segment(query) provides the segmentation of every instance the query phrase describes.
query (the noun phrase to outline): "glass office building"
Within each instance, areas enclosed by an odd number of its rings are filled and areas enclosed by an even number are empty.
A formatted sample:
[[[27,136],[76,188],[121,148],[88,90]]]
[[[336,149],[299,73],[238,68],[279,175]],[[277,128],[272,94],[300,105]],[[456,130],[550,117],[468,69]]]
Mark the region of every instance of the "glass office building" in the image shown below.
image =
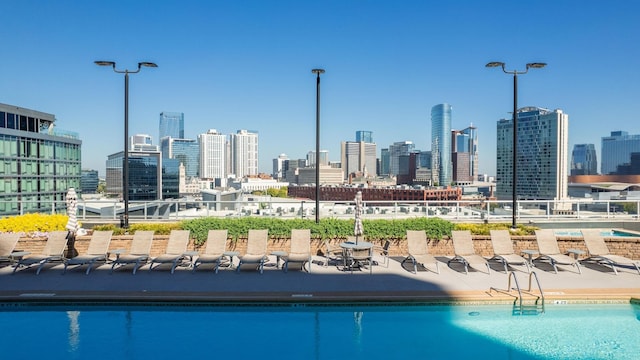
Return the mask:
[[[594,144],[575,144],[572,152],[571,163],[571,176],[582,175],[597,175],[597,157],[595,148]]]
[[[547,109],[532,107],[526,107],[518,110],[517,145],[517,176],[516,191],[518,199],[541,200],[560,200],[567,197],[568,185],[568,115],[558,109],[551,111]],[[500,119],[497,124],[496,185],[496,196],[501,200],[512,199],[513,175],[513,119]]]
[[[96,194],[99,183],[99,176],[97,170],[91,170],[85,169],[81,171],[81,184],[80,188],[81,190],[81,194]]]
[[[77,133],[59,130],[54,127],[55,115],[10,105],[0,104],[0,216],[15,215],[32,212],[50,212],[55,209],[63,212],[66,208],[65,199],[67,190],[72,187],[80,190],[81,168],[81,142]]]
[[[369,143],[373,143],[373,140],[372,131],[366,131],[360,130],[362,131],[356,131],[356,142],[362,142]]]
[[[431,123],[432,159],[432,175],[434,184],[445,186],[450,185],[453,179],[452,175],[451,144],[451,131],[452,109],[451,105],[444,103],[433,106],[431,110]]]
[[[601,171],[602,175],[615,174],[617,171],[618,166],[631,164],[631,153],[640,152],[640,135],[630,135],[625,131],[613,131],[610,136],[602,138],[602,143],[601,152],[602,156],[601,163]]]
[[[404,141],[402,142],[395,142],[389,146],[388,150],[389,156],[389,175],[395,176],[401,173],[400,168],[400,156],[407,156],[411,153],[415,151],[415,144],[410,141]]]
[[[174,112],[161,112],[159,122],[159,139],[166,137],[170,137],[180,139],[184,139],[184,113]]]
[[[168,137],[161,138],[160,148],[164,159],[176,159],[185,166],[185,175],[188,177],[199,177],[200,171],[199,172],[200,164],[200,146],[197,140],[191,139],[179,139]]]

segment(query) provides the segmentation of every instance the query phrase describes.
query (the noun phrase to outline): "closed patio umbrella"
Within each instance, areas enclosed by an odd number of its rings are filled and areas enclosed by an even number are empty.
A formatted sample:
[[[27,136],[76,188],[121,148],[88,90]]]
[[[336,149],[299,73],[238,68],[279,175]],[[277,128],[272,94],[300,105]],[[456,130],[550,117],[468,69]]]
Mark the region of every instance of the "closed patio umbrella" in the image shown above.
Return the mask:
[[[357,191],[355,199],[355,217],[354,234],[356,238],[356,245],[358,242],[358,237],[363,235],[363,231],[362,216],[363,206],[362,195],[361,191]]]
[[[76,256],[77,252],[75,248],[75,235],[78,230],[77,211],[77,195],[74,188],[69,188],[66,197],[67,213],[68,217],[68,221],[65,227],[69,232],[68,238],[68,242],[66,258],[70,258]]]

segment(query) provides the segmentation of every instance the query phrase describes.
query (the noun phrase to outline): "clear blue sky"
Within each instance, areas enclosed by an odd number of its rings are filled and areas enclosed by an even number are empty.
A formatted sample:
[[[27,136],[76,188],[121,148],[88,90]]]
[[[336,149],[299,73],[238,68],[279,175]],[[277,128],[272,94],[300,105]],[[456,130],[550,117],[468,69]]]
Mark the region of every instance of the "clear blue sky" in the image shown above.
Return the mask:
[[[430,150],[430,108],[443,101],[453,105],[452,129],[461,129],[473,123],[479,131],[480,172],[495,174],[495,138],[497,120],[511,116],[513,90],[512,77],[484,66],[488,61],[504,61],[509,69],[523,70],[527,62],[547,62],[549,67],[519,77],[519,105],[563,109],[570,117],[569,144],[594,143],[599,153],[601,138],[618,129],[640,134],[637,105],[640,100],[640,1],[449,1],[329,0],[137,1],[3,0],[2,7],[0,78],[0,102],[55,114],[58,128],[77,131],[83,141],[83,168],[97,169],[104,175],[106,156],[123,149],[123,76],[93,64],[95,60],[116,60],[118,68],[135,69],[139,61],[155,61],[159,66],[130,76],[130,134],[147,133],[158,143],[158,117],[163,110],[185,113],[185,136],[191,139],[213,127],[226,134],[246,129],[259,131],[260,171],[271,173],[272,159],[285,152],[290,158],[302,158],[315,147],[315,78],[310,69],[322,66],[321,148],[329,150],[330,160],[340,159],[340,141],[355,140],[356,130],[371,130],[379,149],[397,141],[412,140],[420,150]]]

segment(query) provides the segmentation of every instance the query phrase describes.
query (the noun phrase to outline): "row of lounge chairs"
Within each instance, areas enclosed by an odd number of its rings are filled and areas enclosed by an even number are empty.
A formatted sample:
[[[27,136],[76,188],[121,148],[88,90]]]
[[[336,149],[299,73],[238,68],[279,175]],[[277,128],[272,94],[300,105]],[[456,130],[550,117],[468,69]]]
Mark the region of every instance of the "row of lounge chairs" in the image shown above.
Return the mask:
[[[482,257],[475,252],[470,231],[452,231],[452,238],[455,256],[446,263],[458,262],[463,264],[466,274],[470,267],[480,270],[486,268],[487,275],[491,271],[490,262],[495,261],[502,264],[506,274],[509,265],[524,265],[529,273],[533,264],[533,255],[538,255],[536,259],[551,264],[556,274],[558,270],[557,265],[570,265],[575,267],[581,275],[580,262],[594,262],[608,266],[617,274],[617,266],[634,266],[640,275],[640,260],[633,260],[623,256],[611,254],[599,230],[590,229],[582,230],[583,239],[588,250],[588,256],[580,261],[577,256],[585,252],[575,249],[568,249],[569,255],[561,253],[554,231],[550,229],[536,230],[536,241],[538,249],[526,251],[528,258],[516,253],[508,230],[490,230],[491,241],[494,253],[493,257],[489,258]],[[416,273],[418,263],[428,270],[427,264],[435,267],[435,271],[439,274],[438,263],[435,257],[428,253],[426,233],[422,231],[407,231],[408,249],[409,255],[404,261],[412,261],[414,274]]]
[[[67,243],[68,231],[51,232],[41,254],[13,253],[20,234],[10,233],[0,233],[0,261],[13,261],[18,258],[12,272],[38,264],[36,274],[40,273],[46,263],[57,261],[64,262],[64,274],[68,267],[87,265],[87,275],[96,263],[108,262],[110,253],[116,257],[111,262],[111,272],[120,267],[133,264],[133,275],[143,265],[149,263],[149,272],[163,264],[171,264],[171,274],[189,256],[188,264],[194,272],[201,264],[213,264],[216,273],[224,262],[231,264],[235,255],[240,259],[235,271],[239,271],[244,266],[254,266],[261,274],[268,257],[267,248],[268,230],[249,230],[247,250],[243,255],[233,251],[227,251],[227,230],[210,230],[203,253],[187,251],[190,232],[186,230],[173,230],[170,235],[165,254],[155,257],[150,256],[154,231],[138,231],[134,234],[130,251],[117,250],[109,251],[113,231],[94,231],[86,253],[69,259],[63,256]],[[640,275],[640,261],[627,258],[623,256],[611,254],[598,230],[581,230],[589,256],[582,260],[578,260],[579,250],[569,250],[574,256],[561,253],[553,229],[536,230],[537,250],[527,252],[527,259],[516,253],[508,230],[491,230],[491,239],[494,255],[489,259],[475,253],[470,231],[452,231],[454,255],[447,263],[462,263],[467,274],[470,267],[480,270],[485,268],[488,275],[491,270],[489,262],[494,261],[502,264],[506,273],[510,265],[523,265],[530,273],[534,254],[538,255],[536,259],[550,264],[557,274],[557,265],[573,265],[581,274],[580,261],[591,261],[610,267],[617,275],[617,266],[634,266]],[[289,252],[277,252],[278,260],[284,260],[282,270],[287,271],[291,262],[299,264],[304,271],[311,272],[310,229],[293,229],[291,235],[291,247]],[[439,262],[427,250],[427,237],[425,231],[411,231],[407,232],[408,255],[402,262],[411,261],[416,274],[418,264],[439,274]],[[341,260],[343,249],[333,249],[326,245],[325,266],[332,260]],[[379,250],[388,266],[388,242]]]

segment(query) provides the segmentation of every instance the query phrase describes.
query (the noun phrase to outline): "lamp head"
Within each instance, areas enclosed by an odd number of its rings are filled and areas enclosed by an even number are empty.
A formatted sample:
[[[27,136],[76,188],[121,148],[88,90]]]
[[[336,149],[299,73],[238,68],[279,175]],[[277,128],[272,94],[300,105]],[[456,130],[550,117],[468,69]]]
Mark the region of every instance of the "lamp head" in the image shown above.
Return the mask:
[[[545,67],[547,64],[545,63],[538,62],[534,63],[530,63],[526,64],[527,69],[530,68],[535,68],[537,69]]]
[[[320,74],[325,73],[325,70],[323,69],[312,69],[312,73],[316,74]]]
[[[152,62],[139,62],[138,65],[140,67],[150,67],[154,68],[158,67],[157,64],[156,64]]]
[[[493,67],[504,67],[505,63],[503,62],[489,62],[484,66],[492,68]]]
[[[115,67],[116,63],[112,61],[94,61],[95,64],[99,66],[108,66]]]

